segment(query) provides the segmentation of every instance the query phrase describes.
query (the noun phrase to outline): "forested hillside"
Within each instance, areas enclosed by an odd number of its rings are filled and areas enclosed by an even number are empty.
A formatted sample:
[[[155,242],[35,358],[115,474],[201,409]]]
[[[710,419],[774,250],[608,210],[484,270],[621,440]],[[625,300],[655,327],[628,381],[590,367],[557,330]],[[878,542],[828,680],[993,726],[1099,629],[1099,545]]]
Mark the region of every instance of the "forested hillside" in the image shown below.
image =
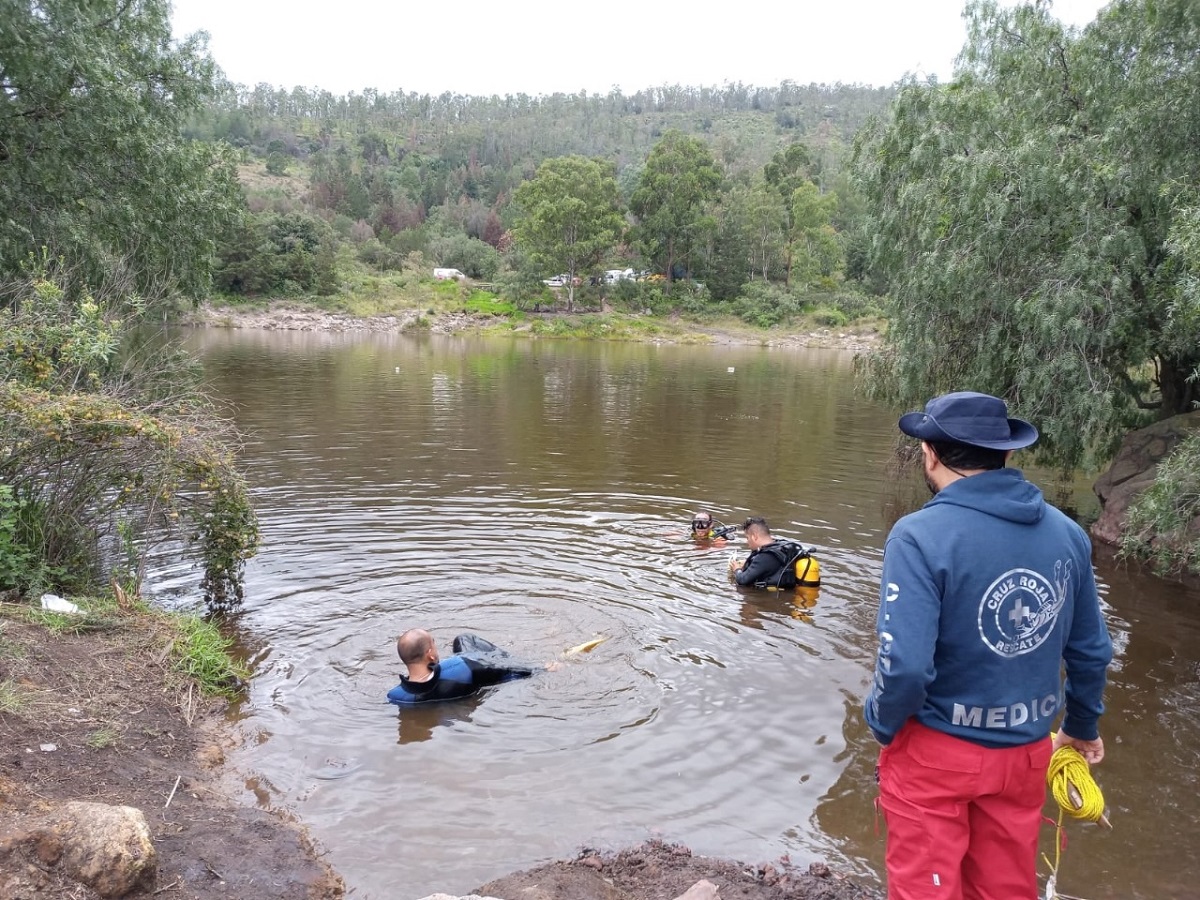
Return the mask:
[[[717,88],[666,86],[630,94],[473,97],[365,90],[345,97],[307,88],[229,87],[189,126],[190,137],[227,142],[242,151],[249,213],[222,249],[216,289],[230,295],[344,295],[349,272],[360,266],[377,273],[456,268],[479,280],[504,283],[506,296],[520,305],[549,301],[542,281],[569,269],[584,290],[603,269],[630,268],[663,279],[649,296],[623,285],[625,299],[642,307],[669,306],[673,281],[688,281],[688,301],[695,310],[745,300],[744,285],[758,280],[760,297],[729,310],[768,325],[804,308],[806,292],[838,290],[854,260],[854,234],[860,207],[844,168],[854,134],[872,117],[886,110],[895,90],[860,86],[785,84],[770,88],[730,85]],[[625,226],[586,260],[523,245],[515,237],[526,211],[513,198],[545,161],[577,156],[602,164],[617,186]],[[718,177],[690,209],[694,221],[670,223],[688,233],[649,235],[628,205],[641,187],[644,200],[646,163],[666,135],[678,133],[696,141]],[[804,185],[828,201],[806,236],[797,229],[794,192]],[[654,191],[678,192],[677,182],[660,178]]]

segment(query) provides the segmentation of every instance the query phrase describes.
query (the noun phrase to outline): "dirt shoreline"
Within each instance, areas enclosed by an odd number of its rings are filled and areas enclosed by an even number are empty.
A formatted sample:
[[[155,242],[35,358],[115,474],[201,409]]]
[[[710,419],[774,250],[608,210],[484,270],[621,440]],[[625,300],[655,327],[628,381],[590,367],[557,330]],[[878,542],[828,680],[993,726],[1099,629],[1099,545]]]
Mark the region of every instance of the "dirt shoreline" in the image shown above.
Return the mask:
[[[239,804],[222,789],[221,774],[228,738],[224,721],[225,701],[202,699],[194,687],[169,668],[170,634],[150,617],[136,615],[106,622],[100,629],[79,634],[56,632],[28,620],[27,606],[0,602],[0,900],[89,900],[101,896],[63,871],[59,858],[37,832],[38,823],[69,800],[137,808],[144,815],[157,855],[157,873],[150,887],[125,895],[173,900],[225,900],[251,897],[266,900],[339,900],[345,895],[341,877],[330,869],[302,826],[279,815]]]

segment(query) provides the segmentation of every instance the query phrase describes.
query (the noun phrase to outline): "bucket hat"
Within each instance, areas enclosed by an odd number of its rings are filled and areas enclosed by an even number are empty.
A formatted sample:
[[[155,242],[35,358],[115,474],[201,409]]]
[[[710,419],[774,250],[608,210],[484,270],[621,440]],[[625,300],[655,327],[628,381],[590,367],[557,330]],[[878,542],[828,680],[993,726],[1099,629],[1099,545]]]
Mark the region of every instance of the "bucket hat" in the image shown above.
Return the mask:
[[[1036,428],[1025,420],[1009,417],[1005,402],[999,398],[978,392],[955,392],[936,397],[928,401],[923,412],[910,412],[900,418],[898,424],[901,431],[910,436],[926,441],[949,441],[987,449],[1014,450],[1033,445],[1039,436]]]

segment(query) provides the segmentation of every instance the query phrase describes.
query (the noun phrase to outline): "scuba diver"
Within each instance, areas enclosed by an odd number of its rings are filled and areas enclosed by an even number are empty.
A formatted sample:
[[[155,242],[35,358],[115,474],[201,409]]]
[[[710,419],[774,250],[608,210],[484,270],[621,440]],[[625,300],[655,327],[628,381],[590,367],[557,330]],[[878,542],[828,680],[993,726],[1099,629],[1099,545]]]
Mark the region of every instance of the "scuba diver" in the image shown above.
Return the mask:
[[[738,564],[736,557],[731,558],[729,564],[729,577],[740,586],[751,586],[762,589],[787,590],[798,588],[815,588],[820,586],[819,566],[813,554],[814,549],[789,540],[776,540],[772,535],[765,518],[753,516],[746,519],[742,526],[746,540],[751,552],[742,564]]]
[[[454,655],[444,660],[440,658],[433,636],[423,629],[415,628],[402,633],[397,640],[397,651],[407,670],[398,685],[388,692],[387,701],[402,706],[457,699],[468,696],[483,687],[531,676],[538,671],[558,667],[554,662],[544,667],[521,664],[511,659],[506,651],[473,634],[462,634],[455,637],[452,646]]]
[[[725,543],[725,538],[737,530],[737,525],[724,525],[716,526],[711,513],[704,511],[698,511],[693,515],[688,536],[695,542],[714,542]]]

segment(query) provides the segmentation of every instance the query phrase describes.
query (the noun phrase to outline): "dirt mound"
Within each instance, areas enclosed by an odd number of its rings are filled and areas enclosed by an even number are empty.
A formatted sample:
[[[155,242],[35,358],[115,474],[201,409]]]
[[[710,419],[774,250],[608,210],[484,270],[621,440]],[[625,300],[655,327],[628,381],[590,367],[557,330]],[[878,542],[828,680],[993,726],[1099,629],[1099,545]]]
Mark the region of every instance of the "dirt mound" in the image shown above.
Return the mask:
[[[559,861],[492,881],[475,890],[477,894],[513,900],[674,900],[704,878],[718,886],[720,900],[883,900],[883,892],[860,884],[816,862],[805,871],[797,870],[786,857],[768,865],[750,866],[738,862],[694,855],[688,847],[652,841],[610,855],[585,848],[574,861]]]

